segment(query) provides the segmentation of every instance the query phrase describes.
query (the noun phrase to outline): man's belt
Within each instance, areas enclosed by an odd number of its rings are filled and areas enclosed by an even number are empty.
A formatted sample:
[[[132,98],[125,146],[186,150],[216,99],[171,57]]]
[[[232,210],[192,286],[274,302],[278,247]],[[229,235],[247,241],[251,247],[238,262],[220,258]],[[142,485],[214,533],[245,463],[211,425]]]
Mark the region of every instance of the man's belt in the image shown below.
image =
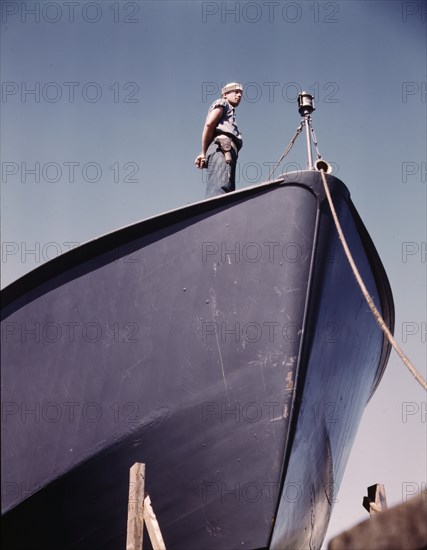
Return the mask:
[[[241,141],[235,136],[231,133],[225,132],[217,128],[215,131],[215,137],[219,136],[220,137],[224,136],[225,137],[231,138],[232,142],[236,145],[238,151],[241,149],[242,145]]]
[[[236,155],[238,154],[238,150],[237,146],[231,138],[225,135],[217,135],[214,141],[217,145],[218,144],[225,156],[225,159],[228,164],[232,164],[232,158],[231,149],[235,150]]]

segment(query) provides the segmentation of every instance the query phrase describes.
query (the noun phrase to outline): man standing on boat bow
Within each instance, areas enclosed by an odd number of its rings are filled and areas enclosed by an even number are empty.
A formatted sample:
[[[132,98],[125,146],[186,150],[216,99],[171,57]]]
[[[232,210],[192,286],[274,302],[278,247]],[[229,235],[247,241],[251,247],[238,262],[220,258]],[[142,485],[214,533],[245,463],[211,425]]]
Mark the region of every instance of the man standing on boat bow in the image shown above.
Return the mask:
[[[242,146],[242,137],[236,123],[235,109],[240,103],[243,92],[243,85],[234,82],[225,85],[221,90],[222,98],[217,100],[210,106],[203,130],[202,137],[202,153],[198,155],[195,161],[196,166],[201,169],[207,168],[207,185],[205,198],[227,193],[235,190],[235,173],[238,153]]]

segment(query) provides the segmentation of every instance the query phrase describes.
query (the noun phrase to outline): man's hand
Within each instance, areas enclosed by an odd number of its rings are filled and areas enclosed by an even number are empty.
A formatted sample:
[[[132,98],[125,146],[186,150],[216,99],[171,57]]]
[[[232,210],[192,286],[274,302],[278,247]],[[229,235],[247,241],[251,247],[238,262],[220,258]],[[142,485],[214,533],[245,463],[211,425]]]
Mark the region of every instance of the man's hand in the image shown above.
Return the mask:
[[[206,167],[206,159],[205,155],[201,153],[196,157],[195,162],[196,166],[200,169],[202,169]]]

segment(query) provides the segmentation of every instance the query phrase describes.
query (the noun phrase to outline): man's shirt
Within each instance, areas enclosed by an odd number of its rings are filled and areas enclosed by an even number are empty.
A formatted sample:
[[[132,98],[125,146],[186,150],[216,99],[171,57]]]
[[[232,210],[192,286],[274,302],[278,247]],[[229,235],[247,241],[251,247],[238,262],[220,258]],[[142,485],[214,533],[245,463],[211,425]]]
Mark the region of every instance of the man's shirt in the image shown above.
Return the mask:
[[[215,108],[222,107],[223,113],[216,128],[216,134],[223,133],[233,138],[237,145],[239,150],[242,147],[243,141],[235,119],[236,119],[235,110],[225,99],[218,99],[209,107],[209,112],[213,111]]]

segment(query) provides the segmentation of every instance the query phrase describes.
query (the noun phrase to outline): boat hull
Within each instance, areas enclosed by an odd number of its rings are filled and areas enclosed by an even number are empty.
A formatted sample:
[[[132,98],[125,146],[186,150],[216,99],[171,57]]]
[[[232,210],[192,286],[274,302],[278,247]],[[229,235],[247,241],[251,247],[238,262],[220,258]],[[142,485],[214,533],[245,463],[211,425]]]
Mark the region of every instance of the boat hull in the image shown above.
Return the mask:
[[[337,243],[317,172],[303,172],[263,185],[193,205],[117,231],[49,263],[5,289],[2,313],[3,455],[3,532],[8,549],[32,546],[75,548],[116,548],[125,545],[129,467],[135,462],[146,463],[146,484],[168,548],[297,548],[309,541],[313,548],[321,544],[336,491],[364,407],[382,374],[389,351],[367,310]],[[369,288],[391,326],[393,315],[391,292],[377,255],[341,181],[328,175],[333,194]]]

